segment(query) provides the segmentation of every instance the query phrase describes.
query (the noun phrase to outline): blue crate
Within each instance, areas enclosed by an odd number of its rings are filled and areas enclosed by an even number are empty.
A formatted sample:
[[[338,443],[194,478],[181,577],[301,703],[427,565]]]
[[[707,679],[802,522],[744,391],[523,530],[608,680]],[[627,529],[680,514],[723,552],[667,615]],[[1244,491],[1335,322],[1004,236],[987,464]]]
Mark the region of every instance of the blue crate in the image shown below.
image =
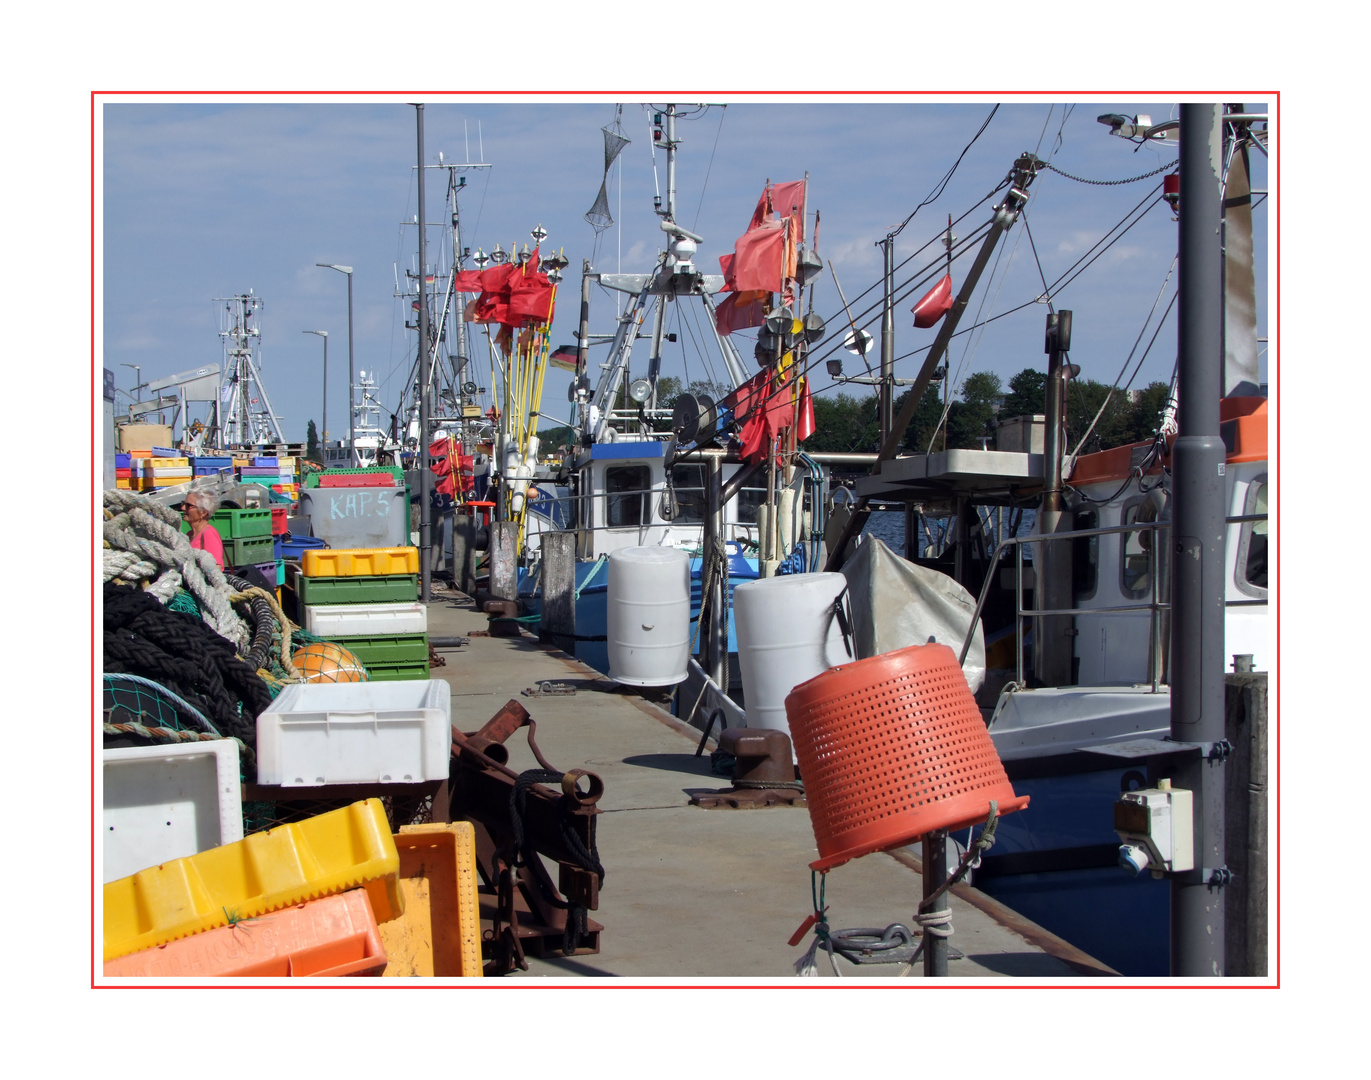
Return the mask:
[[[278,457],[274,456],[267,457],[265,456],[259,457],[255,455],[252,459],[252,465],[255,467],[279,467],[279,462]]]
[[[276,536],[275,541],[275,555],[277,559],[301,559],[305,551],[312,549],[321,549],[328,546],[323,539],[315,537],[298,536],[291,534],[283,536]]]
[[[115,453],[115,468],[131,468],[131,456],[127,453]]]

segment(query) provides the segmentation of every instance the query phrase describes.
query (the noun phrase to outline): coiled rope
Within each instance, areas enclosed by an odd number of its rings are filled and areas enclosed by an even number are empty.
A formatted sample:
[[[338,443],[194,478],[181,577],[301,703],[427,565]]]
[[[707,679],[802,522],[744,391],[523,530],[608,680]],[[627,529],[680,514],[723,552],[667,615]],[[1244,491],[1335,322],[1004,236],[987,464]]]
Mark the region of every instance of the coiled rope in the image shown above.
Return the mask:
[[[233,645],[200,619],[162,607],[156,597],[136,587],[106,581],[103,594],[104,622],[104,671],[142,676],[165,686],[203,714],[221,732],[255,745],[255,719],[273,701],[270,691],[258,674],[236,655]]]
[[[812,926],[814,938],[808,950],[794,965],[797,976],[818,977],[816,958],[819,948],[825,949],[835,977],[843,977],[835,958],[835,949],[849,955],[859,951],[873,954],[874,962],[882,962],[878,953],[898,948],[907,942],[909,931],[900,924],[893,924],[884,930],[868,928],[834,931],[829,926],[824,898],[827,871],[812,873],[812,893],[814,913],[792,940],[792,944],[798,944],[799,933]],[[913,920],[921,931],[920,943],[906,963],[901,975],[908,975],[931,938],[949,938],[954,934],[951,909],[931,910],[934,904],[948,889],[961,880],[969,870],[980,865],[981,855],[993,845],[998,821],[998,803],[990,799],[987,819],[980,835],[963,856],[956,870],[931,894],[923,898]]]
[[[221,636],[246,651],[252,633],[247,624],[232,608],[232,588],[210,553],[192,548],[188,537],[180,532],[178,514],[148,497],[125,490],[104,491],[104,547],[103,580],[144,585],[144,589],[166,605],[182,586],[199,602],[202,620]]]

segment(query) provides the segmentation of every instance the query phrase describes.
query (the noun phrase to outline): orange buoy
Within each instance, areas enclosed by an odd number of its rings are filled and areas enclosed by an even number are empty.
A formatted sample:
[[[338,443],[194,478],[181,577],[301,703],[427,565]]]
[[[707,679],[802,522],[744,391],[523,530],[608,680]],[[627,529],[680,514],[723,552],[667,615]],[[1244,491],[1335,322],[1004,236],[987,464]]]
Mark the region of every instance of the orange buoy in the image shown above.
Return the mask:
[[[317,683],[360,682],[368,681],[367,673],[358,658],[350,651],[336,643],[324,641],[303,646],[292,654],[292,662],[308,682]]]
[[[953,650],[944,644],[909,647],[837,667],[796,686],[784,701],[820,858],[810,867],[824,871],[862,855],[911,843],[933,830],[967,827],[986,821],[992,799],[1001,815],[1023,808],[1029,800],[1014,793]]]

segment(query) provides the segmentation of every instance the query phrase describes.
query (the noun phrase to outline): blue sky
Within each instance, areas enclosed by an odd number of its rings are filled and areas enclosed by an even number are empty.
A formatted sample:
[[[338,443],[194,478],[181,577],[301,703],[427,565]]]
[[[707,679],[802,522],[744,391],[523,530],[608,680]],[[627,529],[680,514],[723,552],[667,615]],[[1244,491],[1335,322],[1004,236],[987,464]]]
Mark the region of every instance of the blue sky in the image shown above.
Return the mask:
[[[98,234],[102,242],[103,360],[123,391],[133,388],[135,363],[146,381],[222,359],[217,298],[251,290],[266,302],[261,314],[263,375],[288,439],[303,439],[307,420],[321,416],[321,342],[302,330],[329,330],[329,422],[334,435],[345,429],[346,281],[317,262],[353,265],[356,366],[377,373],[383,401],[394,409],[413,359],[415,334],[402,327],[408,306],[392,294],[417,255],[415,185],[415,109],[402,98],[305,97],[285,102],[141,102],[108,98],[100,114]],[[896,101],[773,103],[734,99],[704,111],[683,99],[677,179],[677,220],[705,237],[697,262],[710,273],[745,226],[764,183],[810,177],[810,208],[822,214],[817,250],[837,275],[860,323],[875,324],[881,265],[878,242],[934,190],[995,105],[991,97],[949,102],[909,97]],[[456,98],[430,100],[424,109],[426,161],[488,161],[494,168],[471,173],[460,203],[466,246],[524,245],[537,224],[549,232],[543,251],[560,248],[570,261],[554,325],[554,344],[573,343],[583,257],[601,271],[647,271],[664,239],[652,210],[654,167],[646,104],[623,100],[622,192],[610,186],[617,225],[597,242],[583,215],[594,199],[602,177],[602,127],[614,122],[616,100],[504,103]],[[1100,113],[1150,114],[1156,123],[1179,113],[1173,101],[1042,101],[1003,103],[936,201],[922,208],[896,240],[897,264],[973,207],[956,232],[964,237],[989,218],[988,195],[1023,150],[1034,151],[1066,173],[1098,181],[1147,173],[1175,157],[1174,146],[1134,148],[1095,120]],[[1033,248],[1049,282],[1059,277],[1160,181],[1098,187],[1046,172],[1035,181],[1026,219],[1010,231],[962,322],[1015,309],[1043,292]],[[1054,299],[1074,312],[1073,358],[1087,378],[1114,382],[1158,295],[1176,251],[1176,224],[1161,204]],[[954,340],[950,360],[954,374],[990,370],[1005,379],[1027,366],[1041,367],[1045,304],[1035,304]],[[896,310],[897,377],[913,377],[936,331],[913,329],[909,309],[918,293]],[[723,364],[696,351],[684,326],[680,343],[664,360],[663,373],[689,379],[723,377]],[[1133,383],[1170,379],[1175,356],[1174,311]],[[832,326],[819,354],[834,344],[843,318],[832,271],[819,277],[814,307]],[[1256,211],[1260,332],[1265,333],[1267,206]],[[546,425],[565,420],[567,375],[551,372],[544,393]],[[427,218],[444,221],[445,172],[428,170]],[[614,295],[594,289],[591,331],[611,330]],[[1253,154],[1254,187],[1266,187],[1265,159]],[[430,263],[442,256],[439,227],[430,227]],[[656,184],[666,192],[665,154],[656,153]],[[897,284],[930,258],[926,254],[896,273]],[[954,288],[971,262],[969,254],[953,266]],[[471,355],[489,372],[484,344],[476,342]],[[861,368],[859,359],[841,352],[849,374]],[[646,364],[645,341],[635,352],[635,369]],[[819,367],[815,389],[831,383]],[[1157,313],[1176,287],[1173,274]]]

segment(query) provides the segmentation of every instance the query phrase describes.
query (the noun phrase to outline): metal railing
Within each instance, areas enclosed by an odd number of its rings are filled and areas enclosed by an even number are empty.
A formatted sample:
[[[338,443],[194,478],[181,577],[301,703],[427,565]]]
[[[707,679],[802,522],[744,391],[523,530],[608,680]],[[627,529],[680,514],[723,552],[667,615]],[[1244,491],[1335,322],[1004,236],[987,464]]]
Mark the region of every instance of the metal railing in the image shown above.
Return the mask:
[[[1170,610],[1171,604],[1158,597],[1158,545],[1155,541],[1148,546],[1149,597],[1138,603],[1086,608],[1046,609],[1039,608],[1025,609],[1023,605],[1023,546],[1029,544],[1063,543],[1089,537],[1140,532],[1156,533],[1171,526],[1171,521],[1149,521],[1048,534],[1006,538],[997,545],[979,595],[967,634],[959,654],[959,662],[964,664],[1004,550],[1012,547],[1015,552],[1015,594],[1016,680],[1021,686],[1024,681],[1023,651],[1025,618],[1040,619],[1050,616],[1072,616],[1114,614],[1145,610],[1149,611],[1149,675],[1153,692],[1159,692],[1161,681],[1161,612]],[[1251,514],[1226,517],[1226,524],[1267,521],[1267,514]],[[1225,606],[1264,606],[1267,600],[1235,601],[1225,599]],[[1035,571],[1043,560],[1034,559]],[[1037,623],[1037,631],[1041,634],[1041,624]]]

